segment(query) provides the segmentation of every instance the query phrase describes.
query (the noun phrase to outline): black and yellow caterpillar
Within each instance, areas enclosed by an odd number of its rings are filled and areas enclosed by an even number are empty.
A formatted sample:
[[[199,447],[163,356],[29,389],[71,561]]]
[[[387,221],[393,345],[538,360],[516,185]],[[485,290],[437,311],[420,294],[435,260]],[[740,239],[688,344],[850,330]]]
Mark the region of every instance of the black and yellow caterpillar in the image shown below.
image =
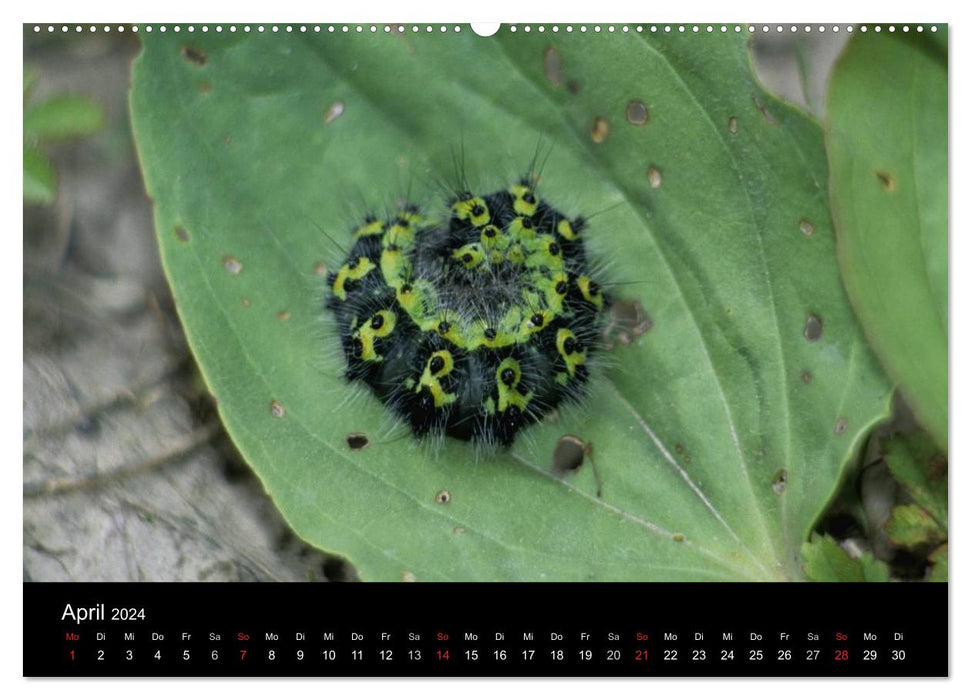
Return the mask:
[[[537,196],[534,179],[527,177],[505,190],[482,196],[463,191],[450,198],[445,223],[427,216],[418,205],[407,204],[387,219],[369,217],[353,231],[353,245],[343,265],[328,276],[328,306],[337,319],[349,379],[364,381],[384,403],[409,423],[416,437],[433,432],[485,444],[510,445],[521,428],[542,418],[565,400],[574,400],[583,395],[592,356],[599,352],[601,320],[610,300],[591,275],[581,232],[586,228],[583,218],[568,219]]]

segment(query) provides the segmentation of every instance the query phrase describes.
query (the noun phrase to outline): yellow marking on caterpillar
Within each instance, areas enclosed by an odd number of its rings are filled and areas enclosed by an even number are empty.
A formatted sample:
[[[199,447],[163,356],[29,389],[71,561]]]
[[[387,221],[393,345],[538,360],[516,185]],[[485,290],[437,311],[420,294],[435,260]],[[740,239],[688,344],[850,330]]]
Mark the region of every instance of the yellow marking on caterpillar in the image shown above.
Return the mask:
[[[424,371],[415,390],[418,394],[422,389],[427,388],[433,396],[434,404],[436,408],[455,401],[457,395],[444,391],[439,380],[450,373],[455,368],[451,353],[445,349],[432,354],[426,364]],[[433,370],[434,365],[438,366]]]
[[[396,212],[396,218],[400,218],[406,220],[412,227],[416,228],[427,222],[426,221],[419,211],[411,209],[403,209]]]
[[[366,257],[361,256],[355,263],[347,263],[338,270],[332,289],[335,296],[339,299],[346,300],[345,283],[349,280],[358,280],[362,278],[376,267],[374,263]]]
[[[579,237],[579,233],[575,232],[570,221],[566,219],[562,219],[557,225],[556,229],[558,234],[567,240],[572,241]]]
[[[480,243],[469,243],[453,251],[452,258],[458,261],[467,269],[474,269],[480,266],[484,261],[486,256]]]
[[[417,325],[422,326],[435,311],[437,307],[437,297],[434,287],[426,280],[417,280],[412,283],[400,283],[396,288],[396,297],[399,304],[414,321]]]
[[[585,364],[585,353],[575,349],[576,337],[569,329],[562,328],[557,331],[556,344],[558,352],[566,365],[567,371],[570,377],[574,377],[579,366]]]
[[[422,331],[427,332],[437,332],[439,336],[447,340],[458,347],[463,348],[466,346],[466,338],[463,332],[463,323],[461,318],[453,311],[447,309],[443,312],[440,312],[436,315],[423,321],[419,326]]]
[[[513,209],[518,214],[526,216],[534,216],[538,207],[538,202],[534,192],[530,186],[519,183],[510,187],[508,191],[513,197]]]
[[[524,242],[536,238],[536,232],[531,219],[520,216],[510,221],[508,225],[508,229],[509,235],[516,239]]]
[[[515,264],[522,264],[525,260],[525,255],[522,246],[518,243],[510,246],[506,254],[506,258],[511,262]]]
[[[524,242],[524,247],[531,249],[530,253],[526,260],[526,266],[529,268],[536,268],[545,267],[554,272],[564,269],[565,265],[560,248],[554,237],[546,235],[537,237],[535,245],[527,246]]]
[[[532,391],[525,394],[518,389],[518,385],[521,379],[521,369],[519,364],[515,359],[510,357],[502,361],[495,373],[498,396],[496,407],[499,412],[504,412],[511,406],[515,406],[524,412],[532,396]],[[512,370],[511,381],[504,380],[504,375],[508,375],[507,370]]]
[[[362,360],[379,362],[383,360],[383,356],[378,354],[375,349],[375,338],[385,338],[392,333],[395,327],[396,317],[393,312],[386,310],[381,310],[365,321],[355,332],[353,336],[361,341],[362,350],[360,356]]]
[[[480,239],[480,243],[485,250],[504,247],[504,241],[506,237],[502,233],[501,229],[494,225],[489,224],[481,228]]]
[[[367,222],[357,228],[354,233],[354,238],[357,239],[366,236],[383,234],[385,231],[385,221],[377,219],[372,221]]]
[[[519,330],[519,336],[520,342],[528,342],[529,336],[532,334],[540,331],[547,326],[554,315],[545,310],[542,310],[528,315],[522,323]]]
[[[469,221],[474,226],[479,227],[484,226],[491,221],[491,215],[484,199],[480,197],[474,196],[473,197],[453,203],[451,208],[456,217],[461,221]]]
[[[563,305],[563,301],[569,289],[569,276],[564,272],[557,272],[550,279],[543,278],[543,283],[540,287],[544,293],[547,304],[553,314],[558,314],[562,309]]]
[[[384,237],[382,243],[384,247],[395,246],[404,249],[410,248],[414,242],[415,234],[415,229],[407,218],[402,217],[398,217],[393,220]]]
[[[398,286],[398,283],[411,276],[411,263],[405,255],[401,248],[396,245],[391,245],[382,250],[380,261],[381,271],[386,283],[390,286]]]
[[[467,349],[471,351],[481,346],[492,348],[505,347],[518,342],[518,334],[522,316],[520,309],[514,307],[509,309],[504,317],[496,324],[491,326],[484,320],[478,319],[469,324],[467,340]]]
[[[581,292],[585,300],[591,303],[599,309],[603,307],[604,300],[602,292],[596,284],[588,276],[581,276],[577,278],[577,285]],[[591,291],[591,287],[595,287],[595,291]]]

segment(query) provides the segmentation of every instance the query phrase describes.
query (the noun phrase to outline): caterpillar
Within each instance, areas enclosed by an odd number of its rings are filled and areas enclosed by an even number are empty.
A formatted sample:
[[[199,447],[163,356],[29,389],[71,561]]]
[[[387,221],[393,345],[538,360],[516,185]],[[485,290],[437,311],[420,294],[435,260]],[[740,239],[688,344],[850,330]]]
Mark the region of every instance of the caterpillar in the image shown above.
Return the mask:
[[[386,406],[403,419],[419,439],[433,432],[481,444],[509,447],[521,429],[542,419],[563,402],[581,399],[590,374],[589,365],[604,344],[599,332],[611,300],[591,273],[582,235],[588,222],[582,217],[570,219],[537,196],[537,177],[529,175],[498,191],[484,195],[463,191],[452,194],[441,217],[414,203],[406,203],[386,218],[368,216],[352,230],[352,245],[342,265],[328,275],[326,304],[338,324],[347,380],[364,382]]]

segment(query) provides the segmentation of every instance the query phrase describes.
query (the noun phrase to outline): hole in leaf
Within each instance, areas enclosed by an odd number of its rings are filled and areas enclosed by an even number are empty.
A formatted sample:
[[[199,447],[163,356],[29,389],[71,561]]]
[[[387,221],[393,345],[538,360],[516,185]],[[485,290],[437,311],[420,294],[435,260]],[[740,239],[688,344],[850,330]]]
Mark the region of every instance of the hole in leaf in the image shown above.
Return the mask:
[[[649,112],[644,103],[638,100],[633,100],[627,105],[626,116],[629,123],[640,126],[648,122],[650,118]]]
[[[609,320],[604,329],[603,336],[607,349],[612,349],[616,344],[628,345],[639,337],[652,329],[653,321],[645,311],[642,304],[639,300],[618,300],[611,305]]]
[[[594,143],[602,143],[608,137],[610,129],[609,124],[605,118],[599,116],[594,119],[591,131],[591,137]]]
[[[443,505],[450,503],[451,499],[451,495],[449,491],[445,489],[443,489],[436,494],[434,499],[436,503]]]
[[[780,469],[774,476],[772,480],[772,490],[777,495],[781,495],[785,490],[788,480],[788,473],[786,469]]]
[[[552,46],[545,49],[543,56],[544,71],[547,78],[555,87],[562,87],[562,61],[559,52]]]
[[[589,457],[597,488],[597,498],[601,497],[602,491],[602,485],[596,465],[593,459],[593,444],[573,435],[567,434],[559,438],[553,450],[551,471],[563,475],[577,472],[584,463],[585,458]]]
[[[362,433],[355,433],[349,433],[346,437],[347,446],[354,451],[359,451],[364,449],[370,445],[369,439]]]
[[[814,342],[818,341],[822,334],[823,330],[823,322],[821,318],[814,314],[809,314],[806,319],[804,330],[804,337],[810,342]]]

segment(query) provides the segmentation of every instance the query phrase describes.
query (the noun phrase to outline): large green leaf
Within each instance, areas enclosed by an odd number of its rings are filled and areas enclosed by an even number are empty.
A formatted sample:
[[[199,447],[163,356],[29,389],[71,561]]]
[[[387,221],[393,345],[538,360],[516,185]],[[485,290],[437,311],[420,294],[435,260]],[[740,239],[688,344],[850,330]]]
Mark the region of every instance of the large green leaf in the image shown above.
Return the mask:
[[[131,103],[136,136],[166,269],[187,334],[228,430],[296,531],[313,544],[348,556],[365,579],[730,580],[802,578],[799,548],[835,488],[859,437],[887,411],[889,386],[872,359],[840,283],[826,198],[826,163],[819,126],[763,92],[752,77],[745,43],[739,36],[619,36],[512,34],[507,27],[490,39],[462,33],[380,34],[149,36],[134,69]],[[496,188],[526,171],[539,143],[555,144],[542,173],[542,195],[571,215],[596,213],[586,234],[621,296],[641,302],[654,323],[651,331],[611,352],[586,404],[529,430],[509,452],[479,457],[462,442],[416,446],[376,399],[343,381],[338,339],[322,320],[321,262],[338,265],[352,225],[368,206],[381,210],[409,190],[417,198],[440,196],[430,182],[453,179],[453,153],[464,151],[465,173],[477,189]],[[589,468],[561,480],[549,470],[554,443],[565,432],[591,442],[604,487],[601,500]],[[355,452],[345,442],[349,432],[366,433],[372,444]]]
[[[827,148],[831,173],[830,193],[838,234],[838,255],[847,290],[878,355],[921,421],[942,447],[947,448],[948,313],[947,268],[947,38],[882,34],[854,35],[834,69],[828,96]]]

